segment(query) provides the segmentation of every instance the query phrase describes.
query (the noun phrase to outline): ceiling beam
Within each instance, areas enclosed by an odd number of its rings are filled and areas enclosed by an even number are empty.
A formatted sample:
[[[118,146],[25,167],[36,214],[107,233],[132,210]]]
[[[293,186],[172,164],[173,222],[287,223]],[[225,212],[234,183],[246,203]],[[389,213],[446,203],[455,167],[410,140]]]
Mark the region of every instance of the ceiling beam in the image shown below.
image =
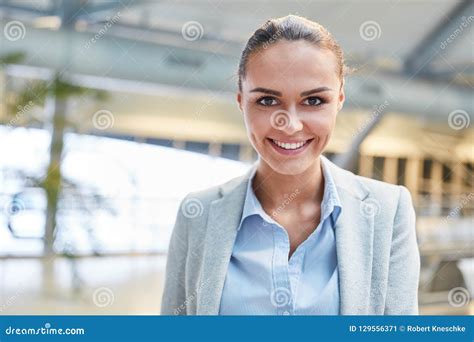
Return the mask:
[[[24,64],[33,67],[45,68],[65,74],[81,76],[93,76],[98,79],[95,84],[100,87],[100,78],[112,80],[134,82],[141,86],[158,85],[192,91],[198,90],[212,94],[222,94],[235,93],[237,80],[235,76],[239,57],[217,52],[196,51],[191,48],[179,48],[164,44],[145,42],[112,36],[113,26],[103,35],[64,29],[58,30],[48,30],[27,26],[25,38],[14,41],[4,40],[0,46],[0,55],[16,52],[24,52],[26,56]],[[391,112],[405,113],[431,120],[447,120],[449,113],[455,110],[462,110],[472,113],[472,88],[441,81],[436,83],[398,73],[389,73],[379,70],[373,75],[356,73],[348,77],[345,89],[347,101],[344,106],[370,111],[375,107],[387,103],[387,110]]]
[[[426,36],[419,43],[412,51],[405,60],[404,65],[404,71],[408,76],[429,77],[432,73],[430,67],[432,60],[436,59],[436,57],[442,49],[442,43],[452,34],[457,30],[459,30],[462,23],[463,17],[468,18],[474,14],[474,2],[471,0],[464,0],[456,5],[451,12],[445,15],[443,20],[437,23],[433,30]],[[452,46],[447,46],[447,48],[452,48]]]

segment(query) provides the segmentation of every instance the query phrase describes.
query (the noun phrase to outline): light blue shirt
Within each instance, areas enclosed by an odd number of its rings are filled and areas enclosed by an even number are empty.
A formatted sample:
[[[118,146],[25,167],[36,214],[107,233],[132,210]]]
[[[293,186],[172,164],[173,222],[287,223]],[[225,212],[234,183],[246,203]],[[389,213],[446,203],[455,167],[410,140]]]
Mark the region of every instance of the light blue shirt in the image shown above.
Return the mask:
[[[256,172],[251,175],[247,188],[243,212],[228,268],[221,300],[219,314],[224,315],[338,315],[340,302],[335,233],[335,224],[342,209],[334,182],[322,156],[321,161],[325,182],[320,223],[307,239],[297,247],[288,261],[290,247],[288,234],[285,229],[264,211],[254,192],[251,184]],[[289,200],[296,194],[289,194]]]

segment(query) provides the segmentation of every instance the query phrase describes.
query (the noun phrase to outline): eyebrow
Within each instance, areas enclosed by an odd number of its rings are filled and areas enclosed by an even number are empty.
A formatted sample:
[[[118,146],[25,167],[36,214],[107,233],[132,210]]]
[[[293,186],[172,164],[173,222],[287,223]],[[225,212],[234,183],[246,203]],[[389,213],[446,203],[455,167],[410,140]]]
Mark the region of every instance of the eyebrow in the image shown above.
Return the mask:
[[[249,92],[259,92],[280,97],[282,96],[282,93],[278,91],[261,87],[258,87],[253,89]],[[315,88],[301,93],[300,96],[306,96],[321,92],[328,91],[332,91],[332,89],[325,86]]]
[[[320,87],[316,88],[306,91],[305,91],[300,94],[301,97],[306,96],[317,93],[327,91],[332,91],[332,89],[325,86]]]

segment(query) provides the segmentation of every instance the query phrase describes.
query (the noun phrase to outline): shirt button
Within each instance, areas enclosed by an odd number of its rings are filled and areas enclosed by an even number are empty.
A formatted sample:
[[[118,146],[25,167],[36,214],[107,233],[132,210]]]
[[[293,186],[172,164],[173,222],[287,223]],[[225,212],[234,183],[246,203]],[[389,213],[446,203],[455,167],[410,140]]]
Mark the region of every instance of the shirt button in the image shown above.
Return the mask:
[[[283,312],[283,315],[290,315],[290,312],[286,310],[286,311]]]

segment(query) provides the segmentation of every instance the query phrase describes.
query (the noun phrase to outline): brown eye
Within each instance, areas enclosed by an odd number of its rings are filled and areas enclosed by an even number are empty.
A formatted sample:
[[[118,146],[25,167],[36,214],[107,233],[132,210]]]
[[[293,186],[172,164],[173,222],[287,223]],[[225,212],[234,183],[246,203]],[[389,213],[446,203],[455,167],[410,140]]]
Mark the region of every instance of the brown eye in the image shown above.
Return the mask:
[[[278,103],[276,99],[272,97],[268,96],[266,96],[257,100],[257,103],[264,106],[272,106],[277,104]]]
[[[305,105],[313,106],[317,106],[322,104],[323,102],[321,98],[317,97],[309,97],[303,101]]]

